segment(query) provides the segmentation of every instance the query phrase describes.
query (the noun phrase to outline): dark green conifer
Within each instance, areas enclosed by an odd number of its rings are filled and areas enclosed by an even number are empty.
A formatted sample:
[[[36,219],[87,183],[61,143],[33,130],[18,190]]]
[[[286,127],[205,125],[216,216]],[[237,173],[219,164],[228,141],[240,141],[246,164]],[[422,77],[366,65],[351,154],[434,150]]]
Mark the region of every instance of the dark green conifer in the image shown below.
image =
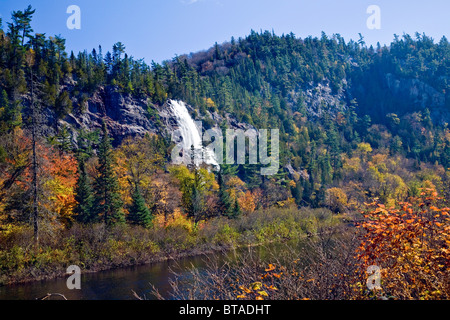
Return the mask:
[[[123,205],[119,192],[118,180],[114,170],[114,164],[112,152],[111,140],[108,133],[107,127],[105,122],[103,122],[102,129],[102,136],[99,147],[98,154],[98,168],[97,166],[98,176],[94,182],[95,198],[94,205],[96,213],[103,217],[105,224],[109,226],[125,222],[124,212],[122,207]]]
[[[92,188],[90,184],[89,178],[86,171],[85,164],[84,160],[79,160],[79,176],[76,187],[75,192],[75,200],[78,202],[74,209],[75,218],[78,222],[87,224],[97,221],[97,216],[93,208],[93,197]]]
[[[128,218],[129,222],[133,224],[142,226],[146,228],[150,227],[152,223],[152,216],[150,211],[146,204],[144,199],[138,186],[136,186],[133,193],[132,198],[132,204],[129,209],[129,213]]]

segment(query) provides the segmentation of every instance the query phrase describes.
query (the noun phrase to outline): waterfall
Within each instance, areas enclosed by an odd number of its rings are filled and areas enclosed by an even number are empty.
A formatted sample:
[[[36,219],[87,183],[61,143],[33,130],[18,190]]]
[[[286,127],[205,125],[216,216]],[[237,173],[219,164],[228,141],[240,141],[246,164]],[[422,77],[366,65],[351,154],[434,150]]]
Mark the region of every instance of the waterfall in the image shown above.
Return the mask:
[[[218,164],[213,153],[210,149],[203,147],[202,138],[202,133],[201,131],[192,118],[189,113],[185,103],[181,101],[170,100],[169,104],[179,127],[179,128],[174,134],[183,140],[174,148],[178,148],[176,151],[181,158],[179,158],[180,162],[186,164],[186,165],[192,163],[191,152],[193,146],[195,156],[194,161],[197,166],[203,162],[207,164],[212,165],[217,168]]]

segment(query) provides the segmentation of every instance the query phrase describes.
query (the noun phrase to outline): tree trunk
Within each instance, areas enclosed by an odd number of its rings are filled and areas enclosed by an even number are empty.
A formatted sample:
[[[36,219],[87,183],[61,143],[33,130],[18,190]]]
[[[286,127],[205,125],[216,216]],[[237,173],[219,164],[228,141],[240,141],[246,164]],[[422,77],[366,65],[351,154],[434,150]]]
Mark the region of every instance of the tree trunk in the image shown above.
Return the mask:
[[[39,235],[38,212],[38,177],[37,173],[38,169],[36,149],[36,116],[34,98],[34,91],[33,72],[31,68],[31,96],[32,118],[32,168],[33,182],[32,180],[33,188],[33,216],[34,238],[35,244],[38,245],[39,241]]]

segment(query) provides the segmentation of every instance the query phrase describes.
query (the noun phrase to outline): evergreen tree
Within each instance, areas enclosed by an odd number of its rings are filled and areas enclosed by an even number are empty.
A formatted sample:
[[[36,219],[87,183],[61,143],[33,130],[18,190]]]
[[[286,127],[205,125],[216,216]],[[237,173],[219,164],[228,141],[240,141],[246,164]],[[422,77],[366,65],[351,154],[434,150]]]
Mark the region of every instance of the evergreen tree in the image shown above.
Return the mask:
[[[60,119],[64,119],[71,111],[72,113],[72,102],[69,95],[68,91],[64,91],[59,94],[55,100],[54,109],[55,109],[56,117],[55,121],[57,121]]]
[[[24,46],[26,37],[30,38],[33,31],[31,24],[32,17],[35,12],[30,5],[23,11],[14,11],[12,14],[12,23],[8,23],[10,30],[10,34],[14,34],[16,38],[16,41],[20,43],[22,47]]]
[[[56,137],[56,144],[61,152],[70,152],[72,149],[71,135],[67,126],[63,126],[63,127],[59,132]]]
[[[188,216],[189,216],[194,218],[196,222],[200,221],[202,219],[203,205],[203,195],[200,189],[201,180],[199,172],[197,168],[194,168],[194,181],[191,187],[190,199],[188,207]]]
[[[219,196],[219,209],[222,215],[227,216],[233,215],[232,214],[232,210],[233,208],[229,194],[226,190],[224,181],[223,176],[223,171],[222,166],[218,174]]]
[[[93,208],[93,194],[88,175],[87,174],[84,160],[80,160],[79,165],[79,176],[76,187],[75,192],[76,196],[75,197],[77,204],[74,210],[75,215],[77,221],[85,224],[94,222],[98,219]]]
[[[236,197],[235,202],[233,208],[233,213],[232,218],[237,218],[241,215],[242,211],[237,198]]]
[[[296,181],[296,183],[295,187],[293,187],[292,186],[291,191],[293,198],[294,196],[295,202],[298,206],[301,206],[303,201],[303,187],[300,180],[298,181]]]
[[[234,176],[238,175],[239,171],[239,165],[229,164],[225,164],[225,163],[220,165],[220,170],[222,174],[222,178],[226,176]]]
[[[76,156],[78,160],[83,159],[81,160],[86,160],[94,155],[94,146],[99,144],[99,136],[100,132],[98,130],[94,131],[88,132],[82,129],[79,129],[77,137],[77,145],[78,147],[76,151]]]
[[[319,188],[320,189],[316,191],[315,196],[312,202],[312,207],[318,208],[318,207],[322,206],[325,200],[326,193],[325,186],[323,185]]]
[[[312,176],[311,174],[309,180],[305,179],[303,181],[302,186],[303,191],[302,196],[303,200],[306,204],[311,205],[312,203],[312,198],[314,190],[314,180]]]
[[[6,132],[8,128],[7,117],[7,112],[9,108],[9,101],[8,96],[5,90],[3,90],[1,95],[0,98],[0,133],[2,133]]]
[[[242,177],[244,177],[244,180],[249,188],[251,189],[260,187],[262,183],[261,168],[262,166],[259,164],[242,164],[244,165],[240,165],[241,173]]]
[[[95,210],[98,215],[103,215],[105,224],[109,226],[112,225],[125,222],[124,213],[122,209],[123,204],[120,197],[119,190],[118,180],[113,167],[114,166],[113,159],[111,142],[105,121],[103,122],[102,129],[102,136],[98,151],[98,168],[97,166],[98,176],[94,183],[95,199],[94,204]]]
[[[3,89],[0,98],[0,133],[8,132],[12,131],[16,127],[22,126],[22,118],[20,105],[20,101],[15,101],[10,103],[7,92]]]
[[[140,190],[138,186],[136,186],[132,195],[132,204],[129,210],[129,214],[127,218],[132,224],[139,225],[146,228],[150,227],[152,223],[152,216],[150,211],[147,206]]]

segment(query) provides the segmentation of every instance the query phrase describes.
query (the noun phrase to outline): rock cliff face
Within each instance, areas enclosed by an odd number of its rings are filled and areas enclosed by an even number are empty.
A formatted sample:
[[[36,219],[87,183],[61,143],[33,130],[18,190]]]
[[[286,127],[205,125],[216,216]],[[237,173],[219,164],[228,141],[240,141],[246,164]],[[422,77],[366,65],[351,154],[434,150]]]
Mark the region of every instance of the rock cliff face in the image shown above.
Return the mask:
[[[392,74],[386,74],[386,82],[387,86],[393,95],[403,97],[409,100],[413,104],[422,108],[440,108],[444,107],[445,103],[445,95],[439,92],[429,85],[417,79],[403,79],[397,78]]]
[[[158,134],[170,139],[172,134],[178,127],[177,120],[168,101],[163,104],[159,105],[152,104],[148,99],[136,98],[128,94],[122,93],[111,87],[101,87],[88,99],[84,107],[85,111],[81,113],[71,113],[64,119],[59,121],[60,126],[67,126],[72,133],[73,141],[75,144],[79,128],[88,131],[100,129],[104,120],[113,139],[113,144],[117,146],[128,136],[142,136],[148,133]],[[214,124],[212,128],[219,128],[219,123],[226,122],[229,128],[241,129],[246,130],[252,127],[248,124],[240,123],[230,115],[223,117],[217,113],[200,114],[191,106],[186,106],[191,114],[196,114],[194,121],[202,121],[206,119],[211,119]]]
[[[411,112],[415,110],[419,111],[428,108],[431,113],[431,117],[436,124],[444,125],[446,123],[450,122],[450,110],[448,107],[448,97],[446,98],[445,92],[440,92],[428,84],[418,79],[402,78],[397,77],[391,74],[387,74],[385,78],[386,86],[391,94],[401,103],[405,104],[407,107],[407,112]]]
[[[101,128],[102,120],[106,122],[111,135],[114,139],[114,144],[119,144],[125,137],[130,136],[143,135],[147,132],[157,133],[158,131],[155,122],[149,119],[147,110],[148,105],[146,100],[133,98],[131,95],[121,93],[111,87],[100,87],[87,102],[85,106],[85,112],[77,114],[69,114],[65,119],[60,121],[61,125],[66,125],[71,128],[74,135],[74,140],[76,137],[76,130],[82,129],[90,131]]]
[[[84,106],[85,112],[70,114],[59,124],[69,126],[75,143],[77,135],[77,130],[82,129],[90,131],[101,128],[102,120],[106,121],[111,135],[114,140],[114,145],[118,145],[126,136],[142,136],[146,133],[158,134],[170,139],[173,131],[178,129],[178,124],[168,101],[159,105],[151,103],[149,99],[132,97],[132,95],[119,92],[115,87],[100,87],[87,101]],[[430,108],[433,118],[442,121],[449,121],[450,113],[445,106],[446,102],[445,94],[437,91],[431,86],[417,79],[400,79],[391,74],[386,74],[384,87],[395,97],[419,109]],[[353,89],[348,87],[347,82],[337,93],[333,93],[328,84],[324,83],[315,85],[311,84],[310,89],[301,91],[308,115],[319,117],[325,112],[341,111],[346,106],[347,94]],[[223,116],[216,113],[199,114],[192,106],[187,106],[195,121],[202,121],[206,130],[206,125],[218,128],[220,124],[225,122],[229,128],[246,130],[254,127],[248,124],[239,122],[230,114]],[[294,93],[292,95],[298,97],[299,93]],[[53,118],[49,114],[48,119]]]
[[[328,82],[320,83],[315,85],[311,83],[309,88],[303,91],[303,97],[307,112],[311,115],[318,117],[322,116],[325,112],[337,112],[342,111],[346,104],[345,102],[346,100],[345,92],[347,88],[347,83],[348,82],[344,81],[343,86],[338,92],[333,92]]]

